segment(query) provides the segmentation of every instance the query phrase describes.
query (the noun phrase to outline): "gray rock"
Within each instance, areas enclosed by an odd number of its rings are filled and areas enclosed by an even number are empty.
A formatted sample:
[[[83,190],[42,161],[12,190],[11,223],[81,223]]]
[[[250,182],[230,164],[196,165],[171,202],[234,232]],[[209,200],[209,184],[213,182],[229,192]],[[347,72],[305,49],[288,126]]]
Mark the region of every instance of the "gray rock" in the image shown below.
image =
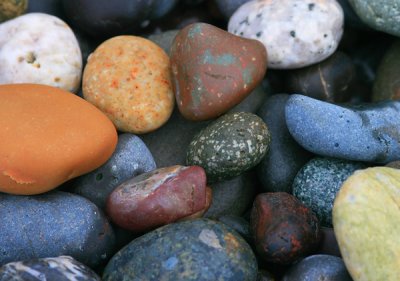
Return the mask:
[[[296,141],[306,149],[316,154],[349,160],[385,163],[400,159],[400,101],[389,101],[377,103],[373,103],[363,106],[351,107],[345,107],[317,100],[301,95],[292,95],[287,102],[285,111],[286,121],[289,131]]]
[[[152,154],[140,138],[135,135],[126,133],[119,136],[118,143],[116,149],[111,157],[107,162],[97,169],[78,178],[74,183],[74,187],[72,191],[90,200],[100,208],[104,210],[107,196],[119,185],[125,181],[140,174],[154,170],[156,167]]]
[[[148,37],[148,39],[155,43],[159,46],[169,55],[173,40],[179,31],[180,30],[170,30],[157,34],[153,34]]]
[[[245,3],[250,1],[252,0],[214,0],[215,3],[218,9],[227,21],[228,20],[238,8]]]

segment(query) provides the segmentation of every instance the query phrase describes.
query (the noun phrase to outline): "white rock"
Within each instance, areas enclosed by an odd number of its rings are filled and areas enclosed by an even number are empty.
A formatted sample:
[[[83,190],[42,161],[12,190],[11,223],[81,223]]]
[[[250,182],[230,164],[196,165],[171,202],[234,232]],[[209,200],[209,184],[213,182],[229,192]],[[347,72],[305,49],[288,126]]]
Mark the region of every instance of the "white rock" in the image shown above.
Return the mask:
[[[38,13],[31,13],[16,18],[0,24],[0,84],[19,83],[27,83],[44,84],[57,87],[72,92],[76,92],[79,88],[82,71],[82,57],[78,42],[73,32],[67,24],[58,18],[50,15]]]
[[[343,33],[344,18],[343,11],[341,7],[336,0],[253,0],[242,5],[232,16],[229,21],[228,27],[228,31],[234,34],[248,38],[256,39],[262,42],[268,50],[268,67],[276,69],[290,69],[304,67],[322,61],[333,53],[336,49],[339,43]]]

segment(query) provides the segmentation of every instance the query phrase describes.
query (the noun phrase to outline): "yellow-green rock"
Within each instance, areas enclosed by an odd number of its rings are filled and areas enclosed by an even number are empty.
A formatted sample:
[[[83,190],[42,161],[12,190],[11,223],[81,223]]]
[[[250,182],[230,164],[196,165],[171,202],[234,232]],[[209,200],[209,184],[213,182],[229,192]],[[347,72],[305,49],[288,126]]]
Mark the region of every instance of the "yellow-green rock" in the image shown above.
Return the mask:
[[[22,14],[27,10],[28,4],[28,0],[1,0],[0,3],[0,22],[2,22],[16,17]]]
[[[335,232],[345,264],[354,281],[381,281],[400,280],[400,170],[387,167],[376,167],[357,171],[344,182],[335,200],[333,210],[333,223]]]

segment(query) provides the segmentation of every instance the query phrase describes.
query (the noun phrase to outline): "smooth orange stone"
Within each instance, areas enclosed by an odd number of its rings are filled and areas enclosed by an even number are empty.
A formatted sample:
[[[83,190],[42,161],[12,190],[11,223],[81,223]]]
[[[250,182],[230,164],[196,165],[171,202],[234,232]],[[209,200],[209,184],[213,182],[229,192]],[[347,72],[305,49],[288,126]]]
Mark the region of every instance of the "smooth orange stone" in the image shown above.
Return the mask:
[[[95,169],[103,164],[112,155],[117,143],[117,132],[111,121],[97,108],[79,97],[73,94],[57,88],[43,85],[25,84],[14,84],[12,85],[0,85],[0,192],[29,195],[42,193],[53,189],[66,181]]]

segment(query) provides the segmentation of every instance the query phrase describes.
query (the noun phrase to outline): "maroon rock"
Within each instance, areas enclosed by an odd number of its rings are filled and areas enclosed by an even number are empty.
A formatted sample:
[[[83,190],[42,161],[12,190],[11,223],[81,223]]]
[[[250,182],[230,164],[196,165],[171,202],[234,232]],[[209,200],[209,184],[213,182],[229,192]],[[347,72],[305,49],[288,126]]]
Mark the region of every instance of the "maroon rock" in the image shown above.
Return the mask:
[[[211,189],[206,186],[206,175],[204,169],[198,166],[187,166],[174,166],[162,168],[146,173],[142,174],[127,181],[116,188],[108,197],[106,207],[106,211],[112,221],[121,227],[136,233],[140,233],[181,219],[200,217],[208,208],[211,202]]]
[[[262,80],[265,74],[267,66],[267,53],[263,44],[256,40],[248,39],[237,36],[211,25],[203,23],[194,23],[182,29],[175,38],[171,50],[171,67],[173,86],[179,110],[184,117],[190,120],[205,120],[218,117],[243,100]]]
[[[261,258],[268,262],[283,264],[289,264],[294,262],[315,250],[318,245],[320,238],[320,228],[318,220],[311,210],[304,205],[296,198],[288,193],[279,192],[273,193],[262,193],[257,196],[253,205],[250,222],[251,228],[255,241],[257,251]]]

